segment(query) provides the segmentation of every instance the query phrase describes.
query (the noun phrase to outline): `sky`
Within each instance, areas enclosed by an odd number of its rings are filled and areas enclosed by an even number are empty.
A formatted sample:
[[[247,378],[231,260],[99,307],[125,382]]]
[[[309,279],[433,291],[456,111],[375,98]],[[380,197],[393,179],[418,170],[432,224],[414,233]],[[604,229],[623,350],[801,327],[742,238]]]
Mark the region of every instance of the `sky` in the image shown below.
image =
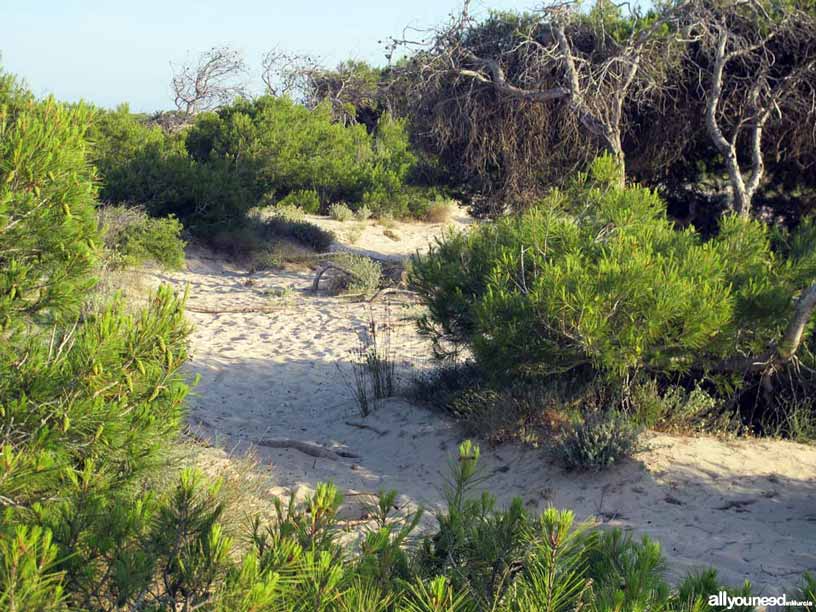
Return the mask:
[[[461,0],[193,0],[0,0],[0,66],[24,79],[30,89],[39,96],[51,94],[64,101],[86,100],[110,108],[127,101],[134,112],[148,112],[172,108],[173,102],[170,91],[171,63],[179,64],[194,59],[210,47],[228,45],[243,52],[251,71],[249,77],[260,87],[260,58],[271,48],[316,55],[329,67],[345,59],[365,60],[378,65],[385,64],[384,47],[379,41],[401,34],[406,26],[426,27],[442,23],[450,13],[460,7]],[[473,12],[484,14],[490,9],[529,9],[538,3],[534,0],[476,0]]]

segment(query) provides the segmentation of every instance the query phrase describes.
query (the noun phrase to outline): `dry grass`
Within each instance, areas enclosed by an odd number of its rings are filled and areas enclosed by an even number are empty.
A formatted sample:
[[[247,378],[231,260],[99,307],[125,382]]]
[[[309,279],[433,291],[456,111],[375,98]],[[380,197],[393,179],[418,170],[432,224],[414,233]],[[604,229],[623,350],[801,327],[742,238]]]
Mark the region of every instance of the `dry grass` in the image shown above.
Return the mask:
[[[97,282],[85,308],[89,311],[95,311],[102,308],[118,296],[123,302],[126,310],[134,313],[142,309],[153,295],[155,288],[155,283],[151,282],[149,273],[139,269],[111,267],[103,264],[96,272]]]
[[[187,437],[182,439],[176,448],[173,460],[175,466],[196,468],[210,478],[220,479],[222,484],[217,496],[226,508],[222,518],[225,522],[224,526],[228,533],[237,539],[242,539],[248,525],[249,517],[258,515],[264,520],[271,520],[274,513],[272,502],[275,496],[271,491],[272,483],[261,467],[261,463],[251,450],[227,452],[195,437]]]

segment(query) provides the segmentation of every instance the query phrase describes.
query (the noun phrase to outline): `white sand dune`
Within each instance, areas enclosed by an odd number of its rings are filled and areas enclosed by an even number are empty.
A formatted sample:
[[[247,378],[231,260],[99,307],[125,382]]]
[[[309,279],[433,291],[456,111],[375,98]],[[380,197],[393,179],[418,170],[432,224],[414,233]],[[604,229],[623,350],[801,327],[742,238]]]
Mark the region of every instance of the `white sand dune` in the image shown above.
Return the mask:
[[[270,271],[248,275],[200,252],[190,254],[187,271],[159,276],[180,286],[190,284],[190,306],[215,312],[190,312],[195,328],[189,369],[202,377],[190,402],[190,422],[199,433],[225,449],[241,451],[254,448],[268,474],[271,494],[313,489],[317,483],[331,480],[354,501],[357,493],[396,488],[404,505],[440,508],[445,467],[463,436],[454,422],[400,399],[389,400],[374,414],[362,421],[342,372],[368,323],[369,305],[309,293],[312,276],[304,272]],[[602,474],[571,474],[548,462],[542,451],[514,445],[483,449],[485,484],[504,504],[517,495],[533,510],[551,505],[574,508],[579,518],[590,518],[660,540],[675,578],[701,563],[719,567],[722,578],[734,584],[750,578],[763,594],[781,592],[805,570],[816,571],[816,448],[779,441],[723,441],[708,437],[691,438],[652,434],[647,441],[650,448],[636,459]],[[423,246],[442,226],[400,226],[401,242],[364,236],[358,244],[388,256],[403,255]],[[356,457],[318,458],[295,449],[263,447],[265,441],[284,439],[313,443]],[[427,358],[426,346],[406,327],[398,335],[397,353],[413,364]],[[230,312],[255,306],[262,310],[276,303],[264,293],[284,286],[293,288],[293,297],[276,312]]]

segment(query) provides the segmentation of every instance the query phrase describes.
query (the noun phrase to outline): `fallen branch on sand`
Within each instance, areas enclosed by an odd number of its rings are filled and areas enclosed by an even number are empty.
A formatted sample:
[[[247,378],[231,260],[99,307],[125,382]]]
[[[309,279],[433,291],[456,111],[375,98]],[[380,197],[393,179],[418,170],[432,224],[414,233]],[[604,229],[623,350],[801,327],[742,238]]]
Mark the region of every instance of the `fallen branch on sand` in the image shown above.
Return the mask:
[[[288,439],[279,439],[273,440],[267,439],[255,442],[257,445],[272,448],[290,448],[298,451],[313,457],[326,459],[336,461],[340,458],[353,458],[357,459],[361,457],[354,453],[348,451],[340,450],[335,451],[319,445],[311,443]]]
[[[415,302],[420,303],[420,298],[419,294],[412,290],[389,287],[385,287],[378,290],[368,301],[371,303],[384,296],[396,295],[409,296],[413,298]]]
[[[271,313],[278,312],[284,308],[280,307],[246,307],[229,309],[192,306],[188,304],[184,307],[188,312],[215,314],[220,314],[224,313],[229,314],[260,313]]]
[[[374,432],[381,436],[387,435],[390,431],[380,429],[368,424],[351,421],[345,421],[346,425],[357,428],[362,429],[366,429]]]

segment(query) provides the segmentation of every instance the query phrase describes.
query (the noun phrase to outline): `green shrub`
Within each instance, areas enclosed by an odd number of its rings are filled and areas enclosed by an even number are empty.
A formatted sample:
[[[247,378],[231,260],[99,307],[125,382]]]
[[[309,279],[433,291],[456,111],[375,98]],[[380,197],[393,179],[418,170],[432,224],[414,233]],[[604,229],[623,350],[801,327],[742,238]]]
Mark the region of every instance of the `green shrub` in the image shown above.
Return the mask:
[[[496,379],[564,377],[581,372],[615,385],[646,370],[660,376],[719,377],[719,389],[735,389],[742,381],[717,369],[733,355],[760,355],[777,341],[792,315],[796,293],[802,289],[802,269],[809,269],[810,261],[801,248],[787,259],[773,247],[770,235],[761,223],[726,215],[715,237],[705,240],[692,229],[678,230],[667,218],[665,205],[656,193],[641,187],[606,183],[594,175],[580,176],[567,191],[554,190],[547,198],[523,214],[480,225],[466,234],[447,233],[426,255],[414,258],[411,281],[429,308],[421,327],[442,348],[449,343],[467,345],[483,369]],[[805,349],[800,357],[808,363],[814,363],[814,356]],[[808,242],[802,229],[796,239]]]
[[[92,116],[84,106],[64,107],[51,100],[37,102],[23,95],[0,100],[0,304],[4,327],[0,349],[0,527],[0,603],[5,610],[100,609],[128,602],[127,584],[152,581],[154,574],[142,562],[146,558],[138,530],[150,523],[150,495],[142,492],[162,462],[167,442],[178,433],[187,386],[177,372],[187,356],[188,327],[184,320],[183,303],[166,287],[160,289],[144,312],[129,315],[121,301],[93,311],[82,308],[93,282],[92,273],[100,238],[94,214],[95,174],[86,160],[85,131]]]
[[[77,313],[87,292],[93,285],[92,273],[97,259],[99,243],[94,210],[96,194],[94,169],[86,162],[85,130],[91,114],[82,104],[69,109],[51,100],[36,102],[16,90],[0,101],[0,337],[32,323],[47,325],[53,321],[69,319]]]
[[[180,269],[185,261],[184,253],[185,242],[179,238],[183,229],[180,222],[173,217],[159,218],[151,218],[138,208],[121,206],[104,206],[97,211],[103,240],[114,266],[124,265],[128,266],[137,265],[147,261],[152,261],[171,269]]]
[[[88,139],[92,144],[91,159],[99,170],[102,179],[100,196],[103,201],[132,203],[142,206],[153,216],[175,215],[192,231],[201,237],[208,237],[226,222],[241,218],[261,197],[254,180],[255,168],[248,164],[235,164],[229,160],[217,158],[200,161],[191,158],[185,146],[185,131],[166,135],[159,127],[148,125],[146,117],[131,114],[125,104],[115,111],[97,111],[88,133]]]
[[[310,109],[284,98],[262,97],[252,101],[239,101],[214,113],[201,115],[186,137],[186,147],[193,159],[202,164],[210,164],[215,160],[229,160],[255,195],[255,201],[272,192],[288,194],[312,191],[317,197],[317,205],[313,197],[309,202],[291,201],[313,215],[330,202],[359,203],[367,192],[389,195],[402,191],[416,160],[412,152],[405,123],[386,114],[381,117],[373,133],[369,135],[361,124],[345,126],[334,121],[331,107],[327,102]]]
[[[633,386],[631,390],[631,402],[634,407],[636,420],[647,428],[670,429],[713,429],[717,423],[722,421],[718,401],[698,385],[689,391],[677,385],[668,386],[661,394],[655,381],[650,380]]]
[[[296,241],[320,253],[327,252],[333,243],[335,238],[333,233],[307,221],[289,221],[274,218],[269,220],[265,223],[264,234],[272,238],[288,238]]]
[[[800,601],[809,601],[814,603],[812,605],[801,609],[805,612],[812,612],[815,607],[816,609],[816,576],[809,572],[805,572],[800,582],[794,595],[794,598]]]
[[[324,103],[311,110],[286,98],[264,96],[251,101],[242,100],[199,118],[187,135],[186,146],[194,160],[208,164],[213,159],[236,160],[240,155],[241,163],[251,174],[249,180],[258,195],[274,191],[285,194],[305,190],[316,191],[322,203],[341,200],[356,201],[360,199],[366,175],[366,165],[371,149],[370,139],[362,125],[346,127],[333,121],[330,105]]]
[[[277,206],[282,207],[296,207],[308,214],[318,214],[320,210],[320,200],[318,194],[313,190],[297,190],[290,193],[278,202]]]
[[[610,412],[591,412],[563,436],[558,447],[558,454],[568,469],[599,470],[607,468],[638,452],[638,438],[642,430],[628,416],[611,410]]]
[[[227,254],[231,257],[244,260],[252,259],[258,255],[274,251],[275,245],[283,240],[295,242],[309,249],[320,252],[327,252],[334,241],[334,234],[308,221],[298,220],[291,220],[282,215],[274,214],[265,218],[254,215],[224,226],[210,237],[209,242],[216,249]]]
[[[333,219],[342,222],[351,221],[354,217],[354,213],[348,206],[343,203],[334,203],[329,208],[329,216]]]
[[[443,362],[437,367],[418,374],[413,381],[411,392],[412,399],[427,404],[435,409],[448,411],[453,404],[454,400],[467,390],[480,388],[485,382],[485,374],[473,363],[468,361],[461,363],[452,361]]]

